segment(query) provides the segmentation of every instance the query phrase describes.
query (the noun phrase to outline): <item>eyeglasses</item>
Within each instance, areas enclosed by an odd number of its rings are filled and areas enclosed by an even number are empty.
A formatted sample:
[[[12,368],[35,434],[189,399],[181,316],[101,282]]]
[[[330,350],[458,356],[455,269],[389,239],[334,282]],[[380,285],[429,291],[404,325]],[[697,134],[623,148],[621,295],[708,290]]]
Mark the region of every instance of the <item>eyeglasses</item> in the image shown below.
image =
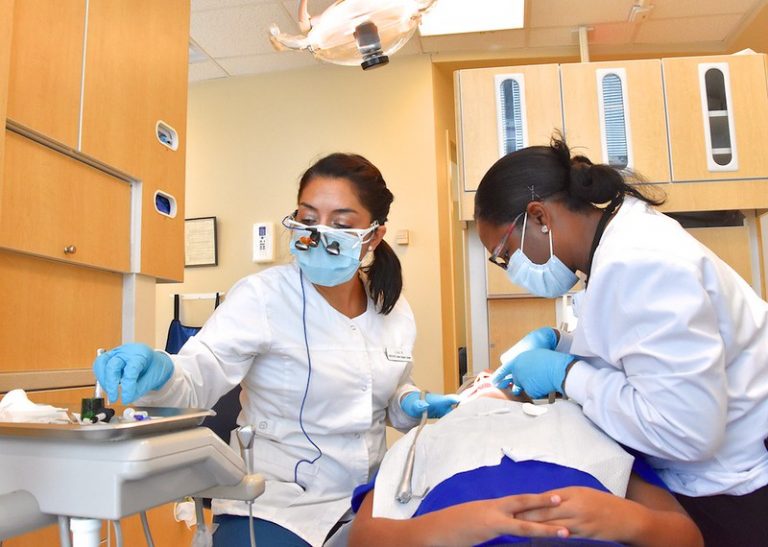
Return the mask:
[[[502,256],[506,248],[507,243],[510,236],[514,230],[520,217],[525,213],[523,212],[516,216],[500,241],[494,248],[492,253],[488,260],[504,270],[506,270],[508,266],[509,255]]]
[[[297,239],[294,245],[296,249],[305,251],[312,247],[317,247],[321,240],[327,253],[334,255],[340,255],[340,246],[339,239],[349,241],[352,248],[356,248],[371,241],[372,235],[380,225],[375,220],[368,229],[340,229],[322,225],[307,225],[295,220],[298,211],[294,211],[291,215],[287,215],[282,221],[282,225],[290,230],[308,233]]]

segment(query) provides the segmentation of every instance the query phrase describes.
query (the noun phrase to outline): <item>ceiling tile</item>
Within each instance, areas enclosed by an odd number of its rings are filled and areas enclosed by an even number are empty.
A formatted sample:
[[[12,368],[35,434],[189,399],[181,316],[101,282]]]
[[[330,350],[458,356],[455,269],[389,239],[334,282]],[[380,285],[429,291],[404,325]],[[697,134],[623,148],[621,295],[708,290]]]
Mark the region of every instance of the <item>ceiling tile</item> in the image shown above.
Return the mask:
[[[635,44],[652,43],[656,44],[675,43],[716,42],[723,41],[732,32],[742,19],[741,13],[734,15],[724,15],[700,17],[694,17],[679,19],[664,19],[657,21],[650,19],[641,24],[635,39]]]
[[[422,49],[426,53],[432,53],[462,51],[491,51],[523,47],[525,46],[525,29],[491,32],[447,35],[427,36],[420,36]]]
[[[208,61],[191,64],[189,66],[189,74],[188,78],[190,82],[200,81],[209,79],[222,78],[228,76],[227,72],[226,72],[213,61]]]
[[[630,9],[633,4],[633,0],[594,0],[586,2],[575,2],[571,0],[530,0],[527,4],[530,10],[530,15],[528,19],[529,28],[533,29],[542,27],[577,26],[584,24],[591,24],[622,21],[626,20]]]
[[[718,0],[652,0],[648,3],[654,5],[649,17],[654,20],[656,19],[711,15],[731,13],[743,13],[751,9],[759,1],[755,0],[730,0],[726,1]]]
[[[312,55],[306,52],[284,51],[258,55],[243,56],[219,59],[218,61],[224,69],[232,75],[241,75],[283,71],[320,64]]]
[[[320,15],[337,0],[314,0],[308,3],[308,11],[311,17]],[[282,3],[289,15],[297,22],[298,20],[298,8],[299,2],[296,0],[283,0]]]
[[[254,4],[245,6],[218,9],[193,13],[191,19],[191,36],[210,56],[217,58],[269,53],[274,51],[269,40],[269,28],[272,23],[276,23],[281,31],[293,33],[297,31],[295,23],[291,20],[279,4]]]
[[[567,27],[544,28],[534,29],[530,29],[528,37],[528,45],[531,47],[541,47],[562,46],[578,44],[578,33],[574,32],[574,27]]]

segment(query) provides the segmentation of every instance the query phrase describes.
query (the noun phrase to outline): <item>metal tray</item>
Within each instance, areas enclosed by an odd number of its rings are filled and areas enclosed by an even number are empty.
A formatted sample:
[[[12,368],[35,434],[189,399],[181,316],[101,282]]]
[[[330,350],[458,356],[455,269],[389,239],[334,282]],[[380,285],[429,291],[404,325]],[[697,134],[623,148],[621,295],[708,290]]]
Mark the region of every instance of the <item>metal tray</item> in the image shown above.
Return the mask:
[[[206,417],[215,415],[214,411],[206,409],[161,407],[132,407],[136,410],[145,411],[150,415],[148,419],[141,421],[122,421],[117,418],[123,414],[124,406],[114,405],[115,415],[110,422],[85,425],[76,423],[40,423],[0,422],[0,436],[27,437],[35,437],[49,439],[100,441],[117,441],[135,437],[196,427],[201,424]]]

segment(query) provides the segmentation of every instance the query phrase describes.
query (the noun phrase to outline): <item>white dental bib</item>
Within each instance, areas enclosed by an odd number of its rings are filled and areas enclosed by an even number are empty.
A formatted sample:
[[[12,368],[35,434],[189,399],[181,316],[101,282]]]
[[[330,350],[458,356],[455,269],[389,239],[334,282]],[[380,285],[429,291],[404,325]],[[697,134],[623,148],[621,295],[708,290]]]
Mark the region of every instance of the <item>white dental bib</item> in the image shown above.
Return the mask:
[[[376,479],[373,506],[373,516],[400,519],[410,518],[415,512],[428,491],[455,474],[485,466],[497,465],[505,454],[515,461],[537,460],[577,469],[593,476],[613,494],[624,497],[634,458],[584,417],[579,406],[564,399],[543,407],[548,410],[536,416],[523,410],[529,404],[489,398],[480,398],[466,402],[438,421],[423,428],[417,440],[412,483],[413,499],[405,504],[397,502],[395,497],[415,431],[411,430],[387,452]]]

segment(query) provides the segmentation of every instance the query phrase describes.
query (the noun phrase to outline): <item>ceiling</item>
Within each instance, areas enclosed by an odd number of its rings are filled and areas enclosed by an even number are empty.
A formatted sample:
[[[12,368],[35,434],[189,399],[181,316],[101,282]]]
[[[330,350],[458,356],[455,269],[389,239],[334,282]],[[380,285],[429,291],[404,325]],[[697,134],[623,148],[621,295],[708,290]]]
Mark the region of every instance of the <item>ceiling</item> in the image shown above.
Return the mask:
[[[768,10],[768,0],[526,0],[525,27],[517,30],[425,37],[416,34],[390,61],[406,55],[429,54],[434,62],[456,63],[465,61],[513,59],[580,55],[578,27],[587,26],[590,55],[610,54],[639,55],[657,52],[705,52],[710,53],[727,52],[729,47],[761,12]],[[291,51],[275,52],[268,39],[269,24],[276,23],[283,32],[298,33],[297,16],[299,0],[192,0],[189,80],[195,81],[288,70],[319,64],[309,53]],[[321,14],[335,0],[309,0],[309,14]],[[630,23],[628,18],[634,4],[653,7]],[[483,0],[465,0],[479,3]]]

